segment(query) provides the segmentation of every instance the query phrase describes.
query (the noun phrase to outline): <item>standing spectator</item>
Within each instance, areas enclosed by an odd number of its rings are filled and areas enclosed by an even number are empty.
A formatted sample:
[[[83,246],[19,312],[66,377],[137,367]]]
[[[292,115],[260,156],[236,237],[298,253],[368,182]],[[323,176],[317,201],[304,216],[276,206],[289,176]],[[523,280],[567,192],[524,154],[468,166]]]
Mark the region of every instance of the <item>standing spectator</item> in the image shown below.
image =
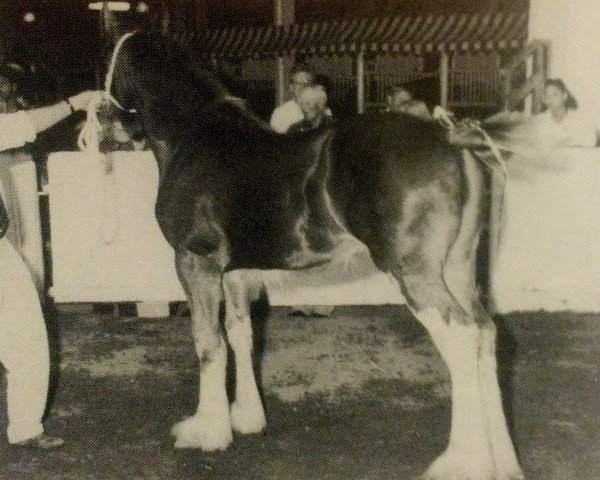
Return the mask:
[[[29,271],[22,258],[4,235],[8,224],[8,217],[0,198],[0,360],[7,372],[8,441],[13,445],[44,449],[58,447],[64,443],[62,439],[44,434],[42,420],[47,400],[49,380],[49,353],[46,329],[38,295]],[[85,110],[91,98],[92,92],[84,92],[52,106],[7,114],[0,114],[0,151],[20,147],[34,140],[39,133],[65,118],[77,110]]]
[[[273,129],[280,133],[286,133],[291,125],[303,120],[304,116],[302,111],[298,102],[298,97],[303,90],[314,83],[314,74],[305,66],[299,66],[292,73],[290,88],[292,99],[275,109],[271,117],[270,123]]]
[[[322,85],[313,85],[305,88],[298,96],[297,101],[303,116],[301,120],[289,127],[288,132],[301,132],[311,130],[329,124],[333,123],[331,112],[327,107],[327,96]],[[331,305],[300,305],[292,307],[291,315],[316,316],[330,316],[335,307]]]

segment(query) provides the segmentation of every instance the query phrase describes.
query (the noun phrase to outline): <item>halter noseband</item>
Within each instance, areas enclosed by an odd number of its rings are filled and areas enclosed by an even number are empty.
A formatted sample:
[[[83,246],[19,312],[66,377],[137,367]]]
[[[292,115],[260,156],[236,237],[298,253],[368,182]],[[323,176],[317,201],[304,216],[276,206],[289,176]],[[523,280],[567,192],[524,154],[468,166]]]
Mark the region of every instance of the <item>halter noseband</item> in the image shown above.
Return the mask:
[[[116,106],[120,109],[127,112],[132,113],[137,113],[136,109],[127,109],[122,106],[110,93],[113,80],[115,67],[118,54],[124,42],[130,37],[138,33],[135,31],[124,34],[118,41],[113,52],[107,75],[105,81],[104,96],[112,102]]]

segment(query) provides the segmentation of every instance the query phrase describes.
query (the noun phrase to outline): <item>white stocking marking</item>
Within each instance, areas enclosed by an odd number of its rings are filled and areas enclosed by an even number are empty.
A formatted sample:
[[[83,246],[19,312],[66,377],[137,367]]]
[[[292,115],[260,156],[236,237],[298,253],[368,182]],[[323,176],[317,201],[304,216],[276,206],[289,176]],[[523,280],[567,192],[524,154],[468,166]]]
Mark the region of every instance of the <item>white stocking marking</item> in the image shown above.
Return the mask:
[[[206,451],[222,450],[228,447],[233,440],[231,428],[231,424],[228,401],[226,391],[226,353],[225,342],[221,341],[213,357],[201,366],[200,373],[200,389],[198,410],[195,415],[175,425],[172,432],[176,439],[175,448],[200,448]]]

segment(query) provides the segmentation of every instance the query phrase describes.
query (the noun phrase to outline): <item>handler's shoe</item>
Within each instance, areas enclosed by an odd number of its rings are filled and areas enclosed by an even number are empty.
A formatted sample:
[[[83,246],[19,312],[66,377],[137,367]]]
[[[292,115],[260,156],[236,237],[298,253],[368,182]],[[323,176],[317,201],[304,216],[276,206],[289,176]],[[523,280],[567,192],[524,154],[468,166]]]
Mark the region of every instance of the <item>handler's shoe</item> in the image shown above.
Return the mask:
[[[35,437],[13,444],[14,445],[20,447],[24,447],[43,450],[47,450],[57,448],[63,446],[65,442],[62,438],[50,436],[43,433]]]

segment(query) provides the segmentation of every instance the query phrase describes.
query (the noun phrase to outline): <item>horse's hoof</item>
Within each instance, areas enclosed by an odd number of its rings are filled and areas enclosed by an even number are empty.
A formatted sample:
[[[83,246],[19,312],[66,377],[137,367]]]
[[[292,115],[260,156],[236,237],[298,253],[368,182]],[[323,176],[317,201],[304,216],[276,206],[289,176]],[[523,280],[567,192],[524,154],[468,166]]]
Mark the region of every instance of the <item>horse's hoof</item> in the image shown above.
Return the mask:
[[[251,407],[243,406],[236,402],[232,402],[230,414],[232,428],[236,431],[243,434],[251,434],[261,432],[266,426],[266,419],[262,405],[259,405]]]
[[[420,480],[525,480],[525,477],[519,466],[507,468],[506,471],[499,471],[490,464],[486,462],[471,461],[463,462],[459,456],[450,454],[447,452],[437,459],[430,467],[425,474],[421,476]]]
[[[204,451],[213,451],[224,450],[233,442],[233,437],[229,420],[217,419],[208,419],[195,415],[184,420],[174,425],[171,432],[175,439],[175,448],[199,448]]]
[[[435,460],[424,475],[421,478],[421,480],[501,480],[496,477],[493,465],[489,462],[484,461],[480,458],[475,459],[471,458],[467,461],[460,455],[455,452],[451,453],[447,451]]]

